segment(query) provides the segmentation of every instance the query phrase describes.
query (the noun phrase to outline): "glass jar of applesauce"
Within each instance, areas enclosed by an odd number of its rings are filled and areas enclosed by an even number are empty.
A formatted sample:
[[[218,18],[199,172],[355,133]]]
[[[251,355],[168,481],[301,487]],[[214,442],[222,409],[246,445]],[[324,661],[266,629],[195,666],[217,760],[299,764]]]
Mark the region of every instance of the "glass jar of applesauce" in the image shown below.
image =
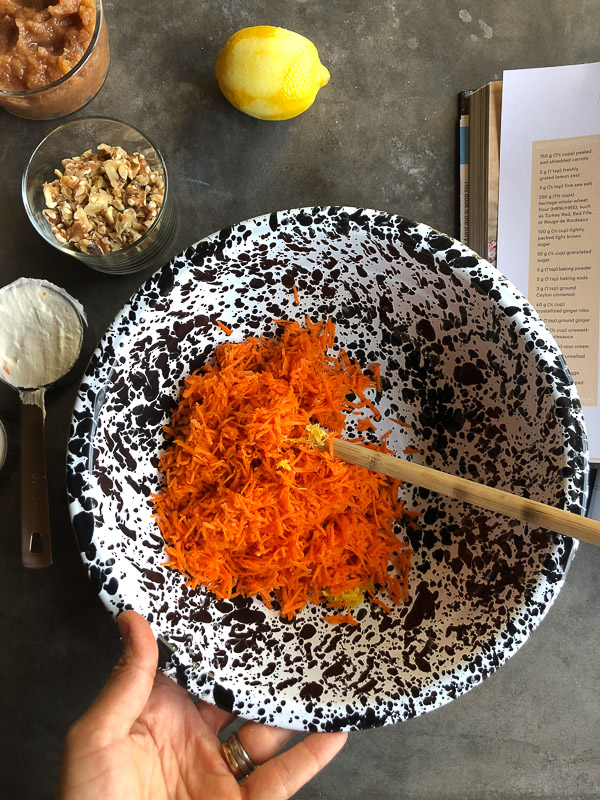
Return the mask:
[[[101,0],[60,0],[56,3],[36,0],[0,0],[0,107],[18,116],[33,119],[50,119],[68,115],[85,106],[100,90],[106,78],[110,61],[108,33]]]

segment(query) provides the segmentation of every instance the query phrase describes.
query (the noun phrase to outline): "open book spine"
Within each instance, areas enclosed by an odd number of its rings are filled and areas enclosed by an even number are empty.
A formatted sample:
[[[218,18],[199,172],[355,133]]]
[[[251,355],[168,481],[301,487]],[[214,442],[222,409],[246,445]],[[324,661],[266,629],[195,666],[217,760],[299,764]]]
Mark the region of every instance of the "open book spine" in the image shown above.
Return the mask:
[[[460,140],[459,145],[460,234],[462,241],[495,266],[496,258],[500,132],[500,122],[502,81],[494,81],[473,92],[463,92],[460,96],[461,104],[459,130]]]
[[[489,84],[488,125],[487,181],[487,260],[496,267],[497,257],[498,204],[499,192],[500,138],[501,121],[502,81],[494,81]]]
[[[469,199],[469,246],[482,257],[488,259],[488,233],[487,229],[488,209],[488,154],[489,84],[471,93],[469,100],[469,113],[470,117],[469,136],[469,154],[470,158],[469,171],[470,184]]]
[[[459,130],[459,236],[461,242],[468,244],[469,240],[469,98],[470,92],[462,92],[459,99],[460,103]]]

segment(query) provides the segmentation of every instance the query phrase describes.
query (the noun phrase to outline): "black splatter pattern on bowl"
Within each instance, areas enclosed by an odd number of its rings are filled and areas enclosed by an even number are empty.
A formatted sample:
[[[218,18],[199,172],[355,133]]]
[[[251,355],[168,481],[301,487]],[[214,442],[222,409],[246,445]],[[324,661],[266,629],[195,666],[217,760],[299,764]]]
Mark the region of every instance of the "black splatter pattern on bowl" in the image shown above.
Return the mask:
[[[98,345],[81,384],[74,411],[68,451],[68,484],[74,529],[94,587],[113,614],[132,607],[144,614],[172,652],[166,671],[186,686],[191,694],[254,720],[300,730],[352,730],[398,722],[440,706],[472,688],[514,654],[544,617],[561,588],[576,542],[414,487],[405,487],[406,505],[421,513],[418,531],[406,531],[414,551],[409,603],[388,614],[369,602],[358,610],[358,627],[328,625],[320,608],[311,606],[289,623],[258,601],[239,598],[221,602],[205,589],[189,590],[182,576],[165,568],[163,540],[151,514],[150,496],[159,486],[158,459],[166,441],[162,431],[186,374],[202,365],[225,337],[217,319],[234,328],[231,340],[276,332],[275,319],[334,318],[338,343],[363,364],[380,361],[384,383],[375,400],[383,415],[377,432],[393,429],[388,442],[398,454],[409,445],[419,462],[583,514],[587,488],[587,446],[578,396],[557,345],[527,301],[491,266],[461,244],[424,225],[382,212],[342,207],[315,207],[275,213],[227,228],[195,244],[153,275],[123,309]],[[389,417],[404,419],[410,429],[390,422]]]

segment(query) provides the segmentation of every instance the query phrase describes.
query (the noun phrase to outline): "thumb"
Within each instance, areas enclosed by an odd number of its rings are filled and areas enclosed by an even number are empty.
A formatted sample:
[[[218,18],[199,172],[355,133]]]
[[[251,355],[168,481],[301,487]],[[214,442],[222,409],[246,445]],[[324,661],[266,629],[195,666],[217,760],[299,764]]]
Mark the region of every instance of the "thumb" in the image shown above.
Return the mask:
[[[117,622],[123,641],[123,650],[122,657],[114,668],[108,681],[80,722],[89,726],[97,734],[101,732],[112,740],[126,736],[145,706],[153,686],[158,660],[158,648],[150,626],[142,616],[133,611],[125,611],[118,617]]]

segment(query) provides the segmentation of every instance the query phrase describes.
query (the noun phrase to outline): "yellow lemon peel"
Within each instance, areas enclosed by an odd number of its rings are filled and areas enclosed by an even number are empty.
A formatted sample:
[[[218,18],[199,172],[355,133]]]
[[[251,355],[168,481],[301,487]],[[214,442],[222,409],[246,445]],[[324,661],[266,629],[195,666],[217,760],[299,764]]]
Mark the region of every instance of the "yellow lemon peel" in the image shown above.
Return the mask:
[[[316,46],[306,37],[283,28],[268,26],[255,26],[242,29],[230,37],[218,55],[215,67],[215,73],[221,90],[230,103],[246,114],[264,120],[285,120],[299,115],[311,106],[320,88],[330,80],[329,70],[321,64]]]
[[[326,445],[329,434],[317,424],[308,424],[306,428],[308,435],[308,441],[311,446],[323,449]]]
[[[360,587],[356,587],[352,589],[348,589],[341,593],[336,595],[325,592],[324,593],[326,600],[333,605],[347,605],[351,608],[356,608],[364,602],[364,590]]]

